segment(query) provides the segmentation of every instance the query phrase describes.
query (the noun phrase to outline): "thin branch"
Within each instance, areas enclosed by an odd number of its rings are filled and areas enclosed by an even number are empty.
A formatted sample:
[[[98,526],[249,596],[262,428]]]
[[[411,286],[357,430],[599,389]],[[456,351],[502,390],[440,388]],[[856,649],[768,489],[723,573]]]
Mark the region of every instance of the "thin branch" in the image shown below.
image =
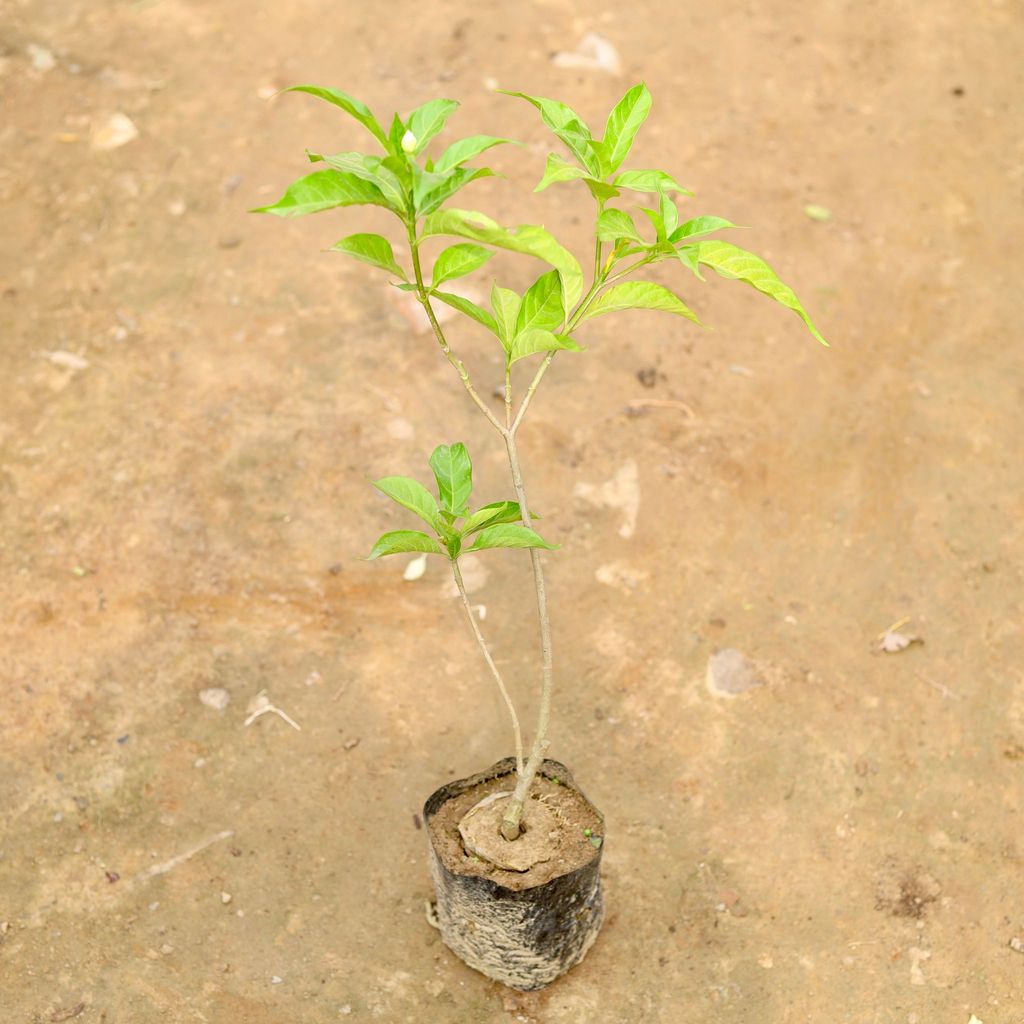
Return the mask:
[[[530,757],[524,772],[520,774],[515,791],[506,808],[501,825],[501,833],[506,840],[514,840],[520,835],[523,806],[532,781],[543,760],[549,744],[548,735],[553,684],[553,661],[550,626],[542,564],[539,551],[532,547],[529,551],[535,584],[542,651],[542,686],[537,728]],[[527,528],[533,527],[522,477],[514,431],[510,430],[504,435],[514,487],[519,504],[522,521]]]
[[[522,734],[517,714],[501,675],[494,662],[487,644],[478,625],[471,606],[457,561],[453,559],[451,563],[455,580],[473,632],[507,707],[512,721],[516,752],[517,773],[521,778],[524,772]]]
[[[415,230],[412,225],[407,225],[418,297],[427,315],[435,336],[444,354],[458,374],[471,398],[498,432],[504,434],[505,429],[474,388],[465,365],[452,351],[436,317],[424,284]]]

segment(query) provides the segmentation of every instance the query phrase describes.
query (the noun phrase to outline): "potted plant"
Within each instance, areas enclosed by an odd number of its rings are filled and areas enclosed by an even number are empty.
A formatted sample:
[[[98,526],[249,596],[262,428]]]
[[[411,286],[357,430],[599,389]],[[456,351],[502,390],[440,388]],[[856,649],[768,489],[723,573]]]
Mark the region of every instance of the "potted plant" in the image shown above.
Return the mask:
[[[797,314],[817,340],[826,344],[797,298],[762,259],[714,236],[736,226],[717,215],[681,219],[674,197],[692,195],[664,170],[622,168],[651,106],[651,94],[642,82],[628,90],[609,115],[602,138],[596,138],[576,112],[558,101],[509,92],[533,105],[572,159],[551,153],[536,192],[561,183],[581,182],[596,204],[592,269],[586,276],[578,260],[544,228],[527,224],[508,229],[481,213],[445,206],[462,188],[493,171],[468,163],[509,138],[477,134],[434,149],[433,142],[459,104],[449,99],[434,99],[383,126],[364,103],[341,91],[306,84],[291,88],[330,102],[360,123],[375,140],[379,153],[308,154],[310,161],[325,165],[293,183],[278,202],[256,210],[289,218],[352,205],[378,205],[401,223],[401,255],[382,234],[358,233],[340,239],[331,248],[381,269],[421,304],[441,352],[458,375],[470,399],[494,429],[507,454],[513,496],[474,507],[471,457],[462,443],[439,444],[429,459],[437,496],[413,477],[393,476],[376,481],[379,490],[424,522],[428,531],[403,529],[379,537],[369,558],[416,551],[448,561],[474,637],[509,713],[516,753],[478,774],[441,787],[425,803],[437,900],[435,920],[445,942],[469,965],[514,988],[535,989],[549,983],[581,960],[598,934],[603,914],[599,869],[604,839],[603,818],[579,791],[565,766],[547,759],[553,686],[552,648],[541,552],[552,548],[535,529],[516,442],[534,396],[559,351],[578,352],[577,332],[595,317],[630,309],[660,310],[700,323],[677,293],[641,275],[648,266],[670,260],[701,281],[703,268],[747,283]],[[462,554],[517,547],[529,551],[538,612],[541,679],[538,721],[527,753],[515,706],[470,605],[458,562]],[[436,315],[435,302],[448,305],[491,332],[504,355],[503,406],[495,410],[477,389]],[[522,294],[492,283],[488,309],[453,290],[448,283],[483,269],[498,248],[540,259],[547,267]],[[649,223],[643,232],[623,204],[625,192],[651,197],[642,210]],[[535,371],[517,401],[512,368],[525,360]],[[428,281],[423,252],[440,236],[461,239],[435,254]]]

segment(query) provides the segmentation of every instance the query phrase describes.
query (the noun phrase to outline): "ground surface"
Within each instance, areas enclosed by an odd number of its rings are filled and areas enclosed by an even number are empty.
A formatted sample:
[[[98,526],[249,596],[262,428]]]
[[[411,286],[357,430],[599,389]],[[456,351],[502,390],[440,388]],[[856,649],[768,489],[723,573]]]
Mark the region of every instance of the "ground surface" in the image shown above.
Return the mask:
[[[851,3],[740,5],[659,3],[395,4],[2,1],[0,202],[0,680],[0,995],[4,1022],[319,1024],[331,1021],[918,1024],[1024,1021],[1024,908],[1022,613],[1024,362],[1020,278],[1022,18],[1013,2]],[[641,76],[656,98],[634,165],[665,165],[699,194],[687,207],[753,226],[743,239],[794,284],[834,346],[823,351],[792,315],[736,283],[670,277],[715,332],[655,313],[595,322],[586,354],[556,359],[522,436],[526,480],[558,552],[547,556],[559,684],[554,748],[606,816],[607,927],[584,965],[540,995],[514,997],[453,961],[423,917],[429,878],[415,815],[435,785],[482,768],[511,749],[502,711],[438,564],[408,584],[400,562],[359,562],[379,531],[411,525],[374,495],[367,477],[421,472],[434,444],[462,438],[472,446],[484,500],[510,496],[500,449],[430,340],[412,332],[380,273],[320,250],[347,233],[387,226],[363,210],[286,223],[244,214],[303,172],[302,148],[351,149],[360,130],[309,96],[265,97],[297,80],[342,86],[386,113],[440,94],[463,99],[457,130],[506,133],[531,145],[493,158],[506,176],[472,185],[472,203],[504,222],[542,221],[584,255],[590,199],[569,188],[531,195],[550,144],[532,108],[489,91],[484,81],[566,99],[593,123]],[[534,624],[525,556],[499,552],[481,563],[473,595],[529,722],[535,710]],[[734,646],[759,663],[767,684],[726,701],[704,686],[709,655]],[[595,30],[619,48],[624,75],[555,67],[550,56]],[[465,332],[460,345],[486,392],[499,375],[494,350]],[[906,615],[925,644],[879,655],[877,634]],[[95,150],[89,140],[120,112],[140,133],[122,148]],[[245,728],[246,706],[262,689],[303,728],[267,714]],[[231,693],[224,712],[199,703],[209,686]],[[528,268],[511,259],[492,266],[520,285]],[[803,213],[809,202],[833,211],[826,223]]]

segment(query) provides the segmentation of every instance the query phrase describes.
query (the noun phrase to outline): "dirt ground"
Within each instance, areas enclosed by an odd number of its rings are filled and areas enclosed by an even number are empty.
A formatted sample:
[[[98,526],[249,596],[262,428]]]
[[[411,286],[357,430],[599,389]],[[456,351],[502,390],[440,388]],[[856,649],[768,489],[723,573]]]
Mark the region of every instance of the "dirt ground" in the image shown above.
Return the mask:
[[[1024,19],[1010,0],[793,4],[424,3],[0,0],[0,644],[0,1018],[6,1022],[279,1024],[335,1022],[747,1024],[1020,1024],[1024,1019],[1024,613],[1024,358],[1020,244]],[[559,676],[553,749],[606,817],[607,926],[585,963],[542,994],[513,995],[456,962],[424,918],[430,883],[416,814],[433,788],[509,753],[509,729],[439,562],[406,583],[402,560],[360,561],[380,531],[412,525],[371,490],[368,477],[425,471],[435,444],[464,439],[475,455],[481,499],[511,497],[499,445],[430,339],[413,331],[380,273],[321,250],[351,231],[391,229],[384,215],[357,209],[286,222],[246,215],[305,171],[303,148],[337,151],[363,144],[359,127],[309,96],[270,97],[277,88],[304,80],[348,89],[384,115],[447,94],[464,102],[450,130],[507,134],[530,146],[496,151],[490,164],[507,175],[471,185],[465,200],[504,223],[543,222],[583,257],[592,209],[582,188],[531,194],[552,145],[532,107],[492,91],[493,84],[563,98],[595,125],[631,82],[646,79],[656,102],[632,164],[665,166],[698,195],[683,208],[752,225],[739,242],[766,256],[796,289],[834,347],[822,350],[792,315],[739,284],[665,272],[714,332],[653,312],[595,321],[585,353],[556,359],[521,438],[527,486],[559,551],[546,555]],[[528,722],[536,711],[535,621],[525,555],[496,551],[473,572],[474,597]],[[704,685],[709,655],[728,646],[756,661],[766,683],[729,701]],[[622,56],[622,75],[553,64],[592,30],[611,41]],[[495,348],[461,328],[453,336],[486,393],[501,375]],[[923,643],[881,655],[877,635],[902,618]],[[269,713],[246,727],[246,707],[261,690],[302,728]],[[490,266],[515,286],[538,266],[504,256]],[[100,149],[115,113],[139,133],[119,148]],[[203,705],[198,692],[218,686],[231,695],[223,712]]]

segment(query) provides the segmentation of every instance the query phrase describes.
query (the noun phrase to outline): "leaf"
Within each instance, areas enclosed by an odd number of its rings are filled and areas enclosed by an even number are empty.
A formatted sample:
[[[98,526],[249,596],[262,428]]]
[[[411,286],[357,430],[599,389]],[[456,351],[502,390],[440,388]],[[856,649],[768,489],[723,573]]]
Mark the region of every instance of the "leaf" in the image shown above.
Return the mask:
[[[454,209],[445,209],[432,214],[424,219],[421,237],[433,235],[455,235],[540,258],[559,271],[562,278],[564,298],[567,309],[573,307],[580,298],[583,288],[583,274],[579,263],[571,253],[559,244],[555,238],[543,228],[535,225],[521,225],[512,229],[503,228],[490,218],[477,212]]]
[[[525,99],[539,110],[544,121],[554,133],[570,150],[591,175],[601,178],[602,172],[600,159],[591,145],[593,140],[590,131],[580,117],[568,106],[558,101],[505,90],[497,90],[504,94]]]
[[[663,311],[681,315],[699,324],[697,316],[673,293],[666,288],[656,283],[643,281],[631,281],[615,285],[599,296],[597,300],[591,305],[582,319],[589,319],[606,313],[630,309],[647,309]]]
[[[591,178],[585,178],[584,181],[594,198],[600,202],[606,202],[611,199],[618,197],[620,193],[618,189],[602,181]]]
[[[665,172],[658,170],[636,170],[622,172],[611,182],[615,187],[628,189],[634,191],[656,193],[654,192],[674,191],[687,195],[693,195],[692,192],[678,185],[672,177]]]
[[[396,262],[390,241],[379,235],[370,233],[361,233],[348,236],[331,246],[331,250],[346,253],[361,261],[388,271],[407,281],[407,274]]]
[[[410,552],[423,552],[435,554],[440,554],[444,553],[436,541],[427,535],[418,531],[401,530],[384,533],[377,541],[366,560],[371,560],[387,555]]]
[[[673,230],[669,235],[669,241],[674,242],[687,238],[729,228],[734,228],[738,226],[727,220],[716,216],[701,216],[689,220]]]
[[[493,252],[481,246],[468,243],[459,243],[443,250],[434,262],[432,281],[432,289],[445,282],[467,275],[482,267],[493,256]]]
[[[458,102],[448,99],[434,99],[422,105],[411,112],[406,121],[407,128],[417,138],[413,154],[419,154],[442,129],[450,116],[459,106]]]
[[[395,113],[392,120],[388,135],[387,145],[392,155],[399,159],[406,160],[406,155],[403,150],[401,145],[401,141],[407,127],[397,113]]]
[[[491,526],[505,523],[518,522],[521,518],[521,510],[519,504],[513,501],[502,501],[483,506],[467,518],[464,523],[461,532],[463,537],[471,535],[486,526]]]
[[[602,241],[616,241],[621,238],[625,238],[643,243],[644,241],[631,218],[626,212],[616,209],[607,209],[600,214],[597,223],[597,238]]]
[[[662,242],[666,240],[663,216],[660,210],[654,210],[642,207],[642,211],[652,223],[655,229],[657,241]]]
[[[433,293],[436,298],[480,323],[490,331],[500,337],[498,326],[493,316],[484,309],[464,297],[450,293],[438,291]]]
[[[603,143],[605,162],[605,174],[612,174],[619,168],[628,154],[638,130],[649,114],[652,103],[651,94],[644,83],[640,83],[628,91],[610,113],[607,121]]]
[[[300,85],[287,88],[284,92],[304,92],[323,99],[341,108],[366,127],[375,138],[388,148],[388,137],[367,106],[363,103],[350,95],[339,90],[311,85]]]
[[[512,343],[509,355],[509,365],[519,360],[537,352],[562,350],[581,351],[580,347],[570,336],[563,334],[556,334],[549,330],[537,328],[530,328],[516,335]]]
[[[477,551],[494,548],[533,548],[554,549],[557,545],[552,545],[543,540],[535,531],[522,525],[510,524],[488,526],[479,533],[473,543],[467,550],[472,551]]]
[[[249,212],[268,213],[284,217],[301,216],[339,207],[364,204],[378,205],[388,208],[388,203],[378,187],[357,177],[331,169],[314,172],[292,183],[281,198],[274,204],[254,209]]]
[[[561,325],[564,321],[565,313],[563,301],[561,280],[557,271],[551,271],[540,276],[530,287],[523,296],[515,321],[515,336],[534,328],[549,331]]]
[[[660,196],[659,209],[663,223],[664,231],[664,236],[669,236],[677,227],[679,222],[678,217],[678,211],[674,203],[669,198],[667,194],[663,192]]]
[[[442,173],[453,169],[468,160],[495,146],[502,144],[509,144],[520,145],[512,140],[486,135],[475,135],[452,143],[441,155],[435,164],[433,170]]]
[[[813,323],[790,287],[782,282],[771,268],[760,258],[729,243],[717,240],[708,240],[694,244],[699,263],[710,267],[722,276],[742,280],[796,313],[803,321],[814,337],[828,348],[828,344]]]
[[[832,218],[832,213],[828,208],[815,204],[809,204],[803,207],[806,216],[813,220],[821,222],[826,222]]]
[[[405,211],[406,195],[399,177],[387,167],[385,159],[356,152],[346,152],[323,157],[324,161],[331,167],[345,173],[351,174],[375,185],[381,192],[392,210],[401,213]]]
[[[500,287],[496,282],[492,284],[490,300],[497,329],[497,334],[507,352],[510,348],[511,342],[516,332],[516,323],[522,300],[514,291]]]
[[[437,502],[426,488],[417,481],[406,477],[394,476],[374,481],[374,486],[383,493],[397,503],[416,514],[428,524],[436,529],[438,525],[439,509]]]
[[[544,175],[538,185],[534,188],[534,192],[542,191],[554,183],[579,179],[587,177],[587,172],[579,167],[570,163],[556,154],[548,154]]]
[[[441,445],[436,448],[430,457],[429,463],[436,479],[442,508],[458,516],[464,515],[472,489],[472,464],[464,443],[456,443],[451,445]]]
[[[448,199],[463,187],[473,181],[483,177],[493,176],[494,172],[487,168],[470,168],[460,167],[443,175],[440,183],[420,197],[416,203],[417,213],[421,216],[426,216],[434,212]]]

